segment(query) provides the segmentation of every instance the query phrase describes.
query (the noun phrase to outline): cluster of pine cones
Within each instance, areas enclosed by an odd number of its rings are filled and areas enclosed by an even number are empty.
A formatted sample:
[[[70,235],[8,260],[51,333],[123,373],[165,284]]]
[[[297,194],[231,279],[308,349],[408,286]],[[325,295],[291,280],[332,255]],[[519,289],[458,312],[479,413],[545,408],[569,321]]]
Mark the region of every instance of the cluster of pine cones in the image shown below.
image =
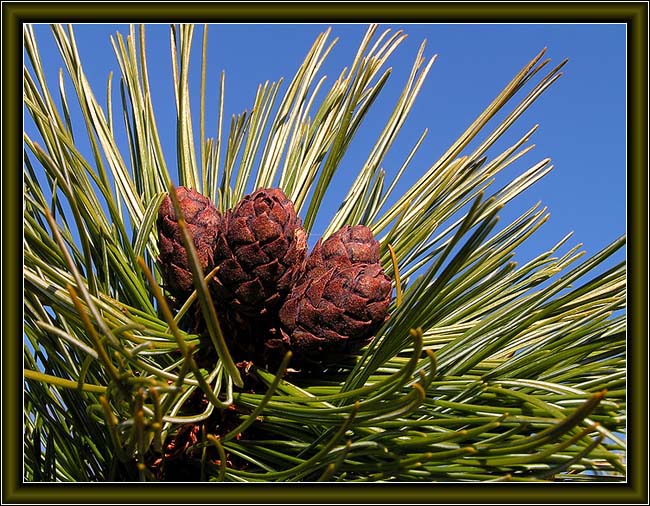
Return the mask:
[[[306,234],[291,202],[281,190],[276,188],[260,189],[245,197],[233,208],[222,214],[209,199],[192,189],[178,187],[175,192],[205,275],[218,266],[216,274],[208,284],[227,342],[235,360],[255,362],[259,365],[274,365],[291,349],[293,355],[292,365],[324,364],[353,353],[369,342],[388,316],[392,287],[379,262],[379,244],[366,226],[345,226],[324,241],[320,239],[308,256]],[[173,304],[181,305],[194,289],[193,277],[181,236],[173,204],[168,194],[160,206],[157,222],[160,254],[158,259],[164,283]],[[200,315],[193,313],[193,330],[200,330]]]

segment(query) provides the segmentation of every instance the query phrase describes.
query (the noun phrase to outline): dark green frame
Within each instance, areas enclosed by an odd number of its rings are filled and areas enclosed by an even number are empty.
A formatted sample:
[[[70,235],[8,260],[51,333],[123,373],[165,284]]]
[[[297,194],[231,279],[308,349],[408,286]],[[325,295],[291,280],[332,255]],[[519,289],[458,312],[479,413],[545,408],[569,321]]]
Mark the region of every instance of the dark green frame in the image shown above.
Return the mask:
[[[648,136],[648,2],[574,3],[374,3],[371,9],[361,3],[257,3],[253,6],[241,3],[73,3],[3,2],[2,9],[3,116],[2,185],[3,282],[2,296],[2,503],[112,503],[333,503],[520,503],[647,504],[647,362],[648,209],[647,200]],[[114,22],[343,22],[503,22],[626,23],[628,38],[628,285],[629,305],[628,348],[629,442],[627,483],[554,485],[542,484],[375,484],[371,485],[229,484],[91,484],[55,485],[22,483],[22,362],[21,297],[16,296],[23,286],[17,265],[21,264],[22,229],[16,217],[21,215],[22,117],[22,24],[32,22],[92,22]]]

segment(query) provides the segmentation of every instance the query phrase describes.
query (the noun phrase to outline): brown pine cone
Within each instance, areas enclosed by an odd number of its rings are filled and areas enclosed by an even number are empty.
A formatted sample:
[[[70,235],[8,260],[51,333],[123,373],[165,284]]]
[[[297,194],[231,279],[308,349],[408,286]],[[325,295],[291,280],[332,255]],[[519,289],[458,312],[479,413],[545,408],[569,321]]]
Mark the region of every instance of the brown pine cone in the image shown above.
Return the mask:
[[[392,287],[391,282],[378,263],[361,263],[346,267],[336,266],[322,273],[317,269],[307,272],[301,282],[291,292],[279,312],[280,330],[281,337],[267,341],[266,346],[273,353],[290,349],[299,361],[324,363],[343,355],[353,353],[370,341],[375,333],[387,319]]]
[[[292,203],[280,189],[258,189],[247,196],[225,215],[222,224],[223,233],[217,237],[215,249],[215,265],[219,266],[213,287],[216,300],[236,313],[252,317],[266,317],[277,309],[304,270],[307,249],[306,236]]]
[[[306,270],[311,271],[318,269],[321,273],[332,267],[349,267],[358,263],[374,264],[379,262],[379,244],[368,227],[361,225],[352,226],[346,225],[324,241],[319,240],[309,256],[306,265]]]
[[[160,254],[158,260],[161,269],[165,287],[178,302],[182,302],[193,290],[193,276],[189,264],[188,255],[182,240],[174,207],[168,194],[164,199],[159,209],[157,221]],[[211,203],[209,199],[192,189],[178,186],[176,192],[188,230],[193,240],[201,266],[205,274],[214,268],[214,247],[222,219],[218,209]]]

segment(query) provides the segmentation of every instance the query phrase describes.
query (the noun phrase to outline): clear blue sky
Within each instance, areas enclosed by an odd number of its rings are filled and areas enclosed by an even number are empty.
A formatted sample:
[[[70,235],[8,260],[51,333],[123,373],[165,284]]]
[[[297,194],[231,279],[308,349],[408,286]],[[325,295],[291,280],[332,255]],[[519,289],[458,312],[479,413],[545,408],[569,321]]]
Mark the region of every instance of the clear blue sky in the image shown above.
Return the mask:
[[[571,230],[575,232],[571,245],[581,241],[590,255],[626,232],[626,27],[622,24],[516,24],[405,24],[379,27],[404,30],[409,37],[391,57],[392,76],[373,112],[361,128],[358,140],[352,146],[340,174],[341,191],[360,167],[397,98],[421,42],[427,40],[426,56],[438,55],[398,141],[383,163],[389,174],[396,170],[421,132],[428,127],[429,133],[406,177],[411,181],[426,171],[521,68],[545,46],[554,65],[569,57],[563,77],[521,118],[499,146],[503,149],[537,123],[541,126],[531,141],[537,147],[505,175],[511,179],[547,156],[552,159],[555,170],[504,209],[501,216],[505,224],[540,200],[551,211],[551,220],[521,248],[517,258],[525,260],[547,249]],[[226,71],[226,118],[251,107],[258,83],[285,78],[283,92],[317,35],[328,27],[324,24],[262,25],[213,25],[209,28],[207,125],[209,137],[215,134],[219,73]],[[175,127],[168,25],[146,25],[148,67],[159,128],[171,162],[175,156]],[[78,46],[91,84],[98,97],[104,97],[108,72],[114,71],[113,100],[119,105],[119,69],[108,37],[117,31],[128,34],[127,25],[74,25]],[[321,72],[332,82],[344,66],[349,66],[366,29],[366,24],[334,25],[330,38],[340,38]],[[38,26],[36,32],[51,87],[56,88],[58,70],[62,65],[47,26]],[[198,98],[202,30],[196,29],[193,49],[194,87]],[[333,213],[342,193],[330,192]]]

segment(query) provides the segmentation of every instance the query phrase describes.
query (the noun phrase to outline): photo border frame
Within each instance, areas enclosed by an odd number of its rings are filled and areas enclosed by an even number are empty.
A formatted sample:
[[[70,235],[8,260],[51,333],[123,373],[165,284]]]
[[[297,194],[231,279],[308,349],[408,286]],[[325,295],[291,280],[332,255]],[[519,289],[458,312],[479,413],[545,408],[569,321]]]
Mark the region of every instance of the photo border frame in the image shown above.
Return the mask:
[[[2,2],[2,10],[2,342],[2,504],[131,504],[235,503],[258,504],[291,503],[450,504],[648,504],[647,342],[648,274],[648,174],[648,2],[373,2],[370,10],[367,2],[190,2],[186,3],[112,2],[84,3]],[[22,388],[23,384],[22,357],[22,299],[16,293],[22,293],[23,281],[17,266],[22,264],[22,227],[16,218],[22,214],[22,109],[22,24],[51,22],[74,23],[103,22],[127,23],[168,22],[224,23],[231,22],[270,23],[288,22],[295,23],[372,23],[625,23],[627,27],[627,130],[628,136],[627,171],[628,333],[628,474],[626,483],[484,483],[350,484],[255,483],[251,484],[211,483],[120,483],[48,484],[23,482]]]

